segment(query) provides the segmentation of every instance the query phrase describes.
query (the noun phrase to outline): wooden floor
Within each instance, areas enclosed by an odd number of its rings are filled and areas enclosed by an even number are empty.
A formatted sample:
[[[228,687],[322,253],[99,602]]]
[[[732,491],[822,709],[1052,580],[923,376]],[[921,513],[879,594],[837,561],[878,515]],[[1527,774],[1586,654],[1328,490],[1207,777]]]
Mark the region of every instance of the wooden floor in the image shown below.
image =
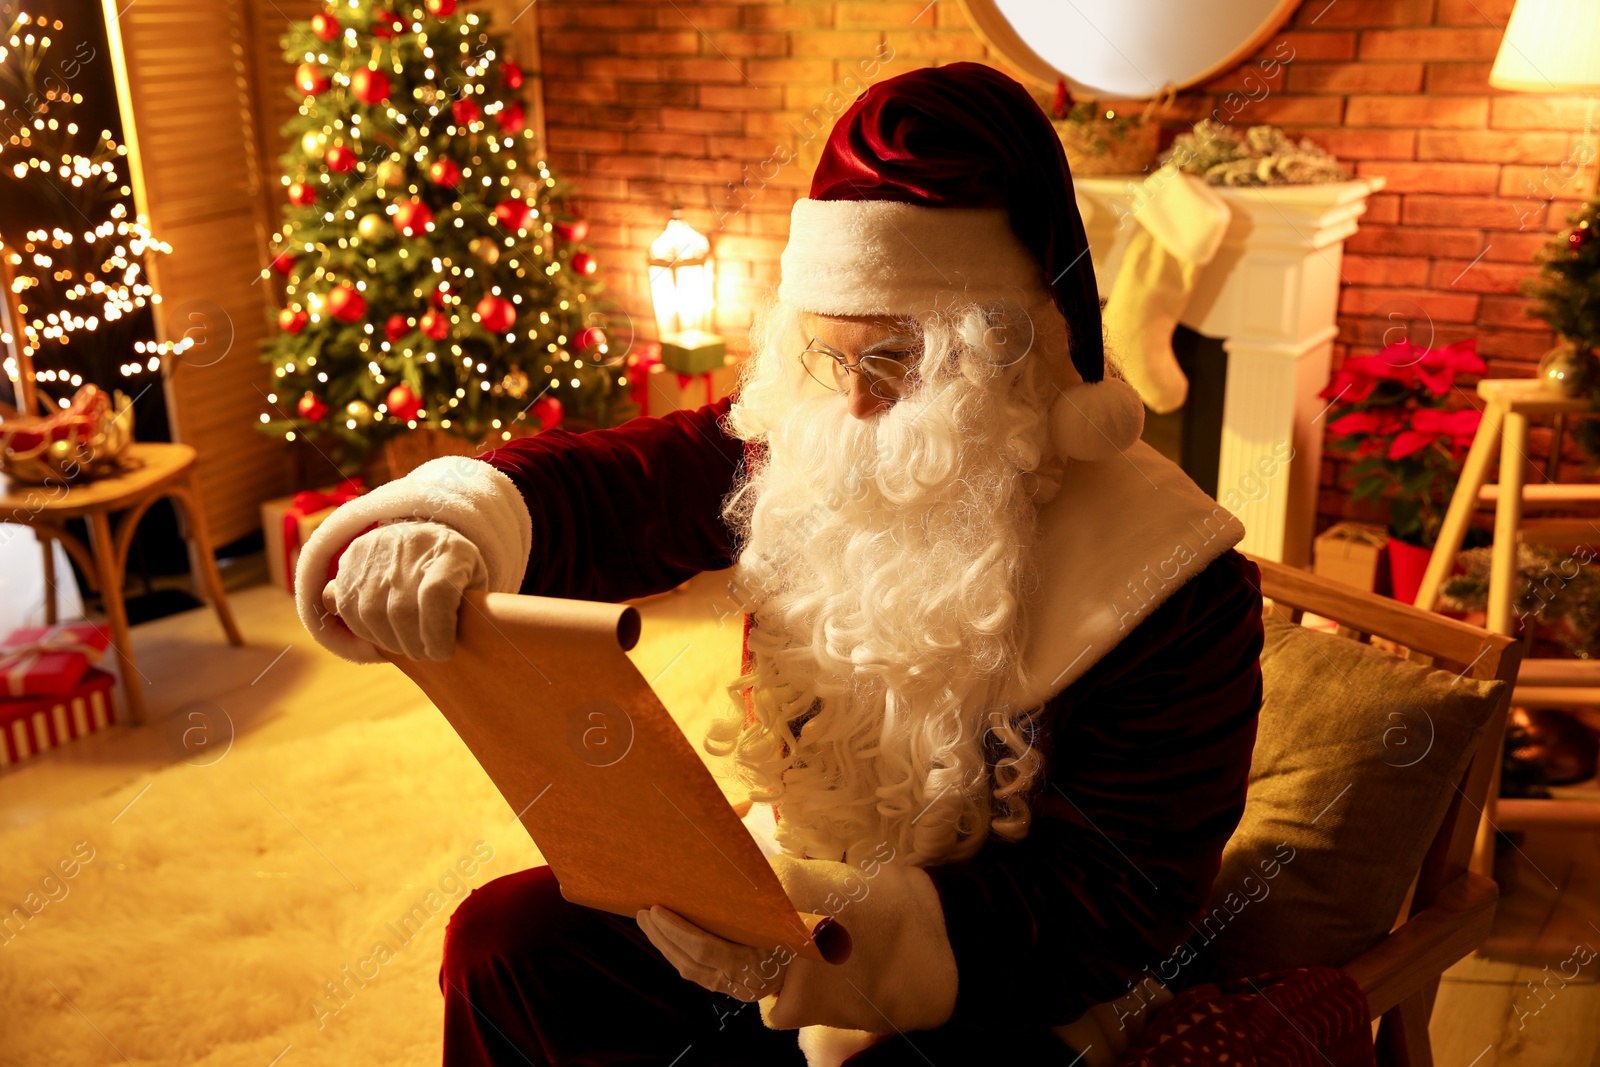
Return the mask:
[[[138,627],[135,638],[153,722],[141,729],[112,729],[0,775],[0,828],[32,822],[190,755],[206,729],[209,744],[249,745],[316,733],[355,719],[378,718],[415,705],[418,694],[399,672],[380,666],[360,667],[340,661],[310,643],[286,594],[267,585],[234,589],[233,604],[249,644],[238,650],[225,645],[213,615],[198,610]],[[1600,832],[1534,834],[1502,856],[1497,868],[1503,895],[1492,938],[1480,954],[1453,967],[1441,989],[1431,1028],[1439,1067],[1600,1067]],[[721,689],[738,663],[739,618],[719,596],[719,575],[702,575],[682,590],[640,604],[645,633],[632,657],[688,732],[722,704]],[[234,580],[248,580],[245,567]]]

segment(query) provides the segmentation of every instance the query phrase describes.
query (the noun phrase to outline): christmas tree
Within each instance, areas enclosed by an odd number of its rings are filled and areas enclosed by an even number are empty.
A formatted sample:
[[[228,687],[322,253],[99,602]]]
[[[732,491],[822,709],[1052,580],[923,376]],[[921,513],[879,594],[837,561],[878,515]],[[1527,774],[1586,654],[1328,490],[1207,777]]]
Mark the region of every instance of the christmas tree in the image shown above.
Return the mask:
[[[67,55],[51,52],[64,23],[19,11],[7,20],[0,50],[0,266],[13,332],[0,334],[0,341],[10,349],[4,366],[19,407],[23,406],[20,385],[28,364],[45,392],[64,405],[65,393],[89,380],[108,389],[123,379],[152,375],[162,369],[163,357],[182,350],[189,342],[158,343],[135,335],[150,333],[151,322],[141,310],[159,301],[144,273],[146,255],[169,252],[171,248],[153,237],[144,218],[130,213],[131,190],[126,177],[126,150],[108,130],[81,127],[74,116],[85,98],[72,87],[94,50],[84,43]],[[45,219],[69,219],[68,225],[39,222]],[[95,340],[74,344],[91,333]]]
[[[347,0],[297,24],[282,38],[300,110],[284,129],[292,149],[282,157],[288,200],[268,276],[284,276],[280,331],[263,346],[275,379],[262,429],[291,439],[304,434],[350,471],[384,439],[425,425],[483,444],[559,423],[565,411],[592,425],[608,425],[626,384],[606,342],[594,258],[581,246],[588,224],[565,207],[570,192],[541,159],[520,93],[526,77],[479,15],[457,10],[456,0],[436,0],[392,10],[373,0]]]
[[[1536,298],[1540,303],[1528,313],[1546,322],[1561,338],[1577,342],[1586,350],[1600,346],[1600,242],[1593,240],[1600,225],[1600,199],[1589,199],[1568,218],[1569,228],[1550,240],[1535,258],[1541,270],[1526,286],[1527,294]]]
[[[1590,198],[1568,217],[1568,228],[1552,238],[1536,256],[1539,275],[1524,282],[1523,292],[1539,302],[1528,309],[1528,315],[1543,320],[1557,333],[1559,342],[1572,346],[1580,357],[1600,347],[1600,241],[1594,240],[1600,230],[1600,198]],[[1594,460],[1600,460],[1600,418],[1581,418],[1573,421],[1572,434],[1581,451]],[[1600,411],[1600,374],[1589,385],[1590,405]]]

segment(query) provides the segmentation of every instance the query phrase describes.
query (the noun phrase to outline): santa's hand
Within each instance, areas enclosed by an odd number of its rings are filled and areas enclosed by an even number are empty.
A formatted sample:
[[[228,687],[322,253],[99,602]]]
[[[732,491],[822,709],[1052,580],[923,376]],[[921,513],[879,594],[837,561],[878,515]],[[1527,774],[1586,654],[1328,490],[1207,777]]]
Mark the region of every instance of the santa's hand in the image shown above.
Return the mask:
[[[742,1001],[752,1002],[777,991],[782,985],[785,966],[794,954],[786,949],[762,950],[718,937],[670,910],[658,905],[636,913],[636,921],[649,940],[678,971],[681,976],[711,991],[729,994]]]
[[[424,519],[385,524],[352,540],[340,559],[338,577],[324,589],[324,602],[355,635],[391,653],[419,660],[448,660],[454,653],[458,613],[465,590],[487,588],[488,572],[482,555],[472,542],[449,526]]]
[[[920,868],[901,863],[879,862],[873,856],[857,864],[779,856],[768,858],[797,911],[833,916],[849,931],[853,951],[843,964],[832,964],[797,956],[788,966],[778,994],[761,1000],[762,1019],[769,1028],[782,1030],[817,1025],[883,1034],[936,1028],[953,1017],[957,990],[956,962],[945,929],[942,904],[931,878]]]
[[[452,455],[428,461],[410,473],[340,505],[305,542],[296,561],[293,586],[299,618],[318,644],[354,662],[384,662],[380,647],[415,658],[447,658],[453,649],[459,592],[440,584],[450,577],[461,590],[476,585],[491,592],[517,592],[522,584],[532,547],[532,520],[521,493],[509,477],[482,460]],[[429,563],[435,585],[425,590],[429,598],[446,603],[446,609],[424,619],[422,573],[407,573],[399,560]],[[437,528],[411,543],[411,533],[384,534],[358,553],[353,550],[375,526],[409,521],[409,530]],[[391,619],[385,574],[394,572],[397,604]],[[487,577],[478,583],[474,552]],[[418,617],[408,623],[407,595]],[[407,543],[388,539],[405,536]]]

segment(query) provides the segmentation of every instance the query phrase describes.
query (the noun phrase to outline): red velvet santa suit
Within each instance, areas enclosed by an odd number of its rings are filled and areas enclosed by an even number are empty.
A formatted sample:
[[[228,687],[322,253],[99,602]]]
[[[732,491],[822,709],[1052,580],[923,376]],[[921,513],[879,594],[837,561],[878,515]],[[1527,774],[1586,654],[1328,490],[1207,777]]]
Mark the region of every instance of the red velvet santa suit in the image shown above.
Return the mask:
[[[930,867],[960,972],[953,1027],[997,1030],[995,1020],[1026,1019],[1043,1026],[1067,1023],[1144,981],[1192,935],[1219,866],[1221,851],[1242,813],[1260,695],[1261,603],[1258,568],[1235,550],[1241,527],[1169,462],[1142,443],[1128,457],[1071,467],[1061,493],[1046,506],[1044,550],[1055,554],[1036,610],[1051,621],[1034,657],[1057,666],[1041,745],[1050,755],[1049,785],[1035,805],[1031,832],[1020,844],[991,841],[973,860]],[[580,435],[556,431],[521,440],[483,457],[521,489],[533,519],[533,552],[521,590],[531,594],[614,601],[668,590],[700,571],[728,567],[736,550],[718,510],[744,457],[743,446],[719,428],[727,402]]]
[[[953,1010],[934,1033],[899,1035],[856,1054],[849,1063],[974,1062],[973,1049],[1005,1047],[1015,1062],[1066,1063],[1105,1033],[1082,1025],[1177,954],[1203,911],[1224,845],[1241,815],[1261,693],[1258,569],[1235,550],[1243,526],[1137,435],[1143,411],[1124,383],[1104,377],[1094,280],[1060,145],[1022,88],[987,68],[958,64],[895,78],[867,91],[835,129],[809,198],[796,205],[780,294],[795,306],[826,315],[908,314],[953,276],[968,299],[997,300],[1043,285],[1073,330],[1071,353],[1039,350],[1057,380],[1051,434],[1066,461],[1057,492],[1040,497],[1035,555],[1041,584],[1028,599],[1027,690],[1006,694],[1015,708],[1046,706],[1036,744],[1047,759],[1047,787],[1033,800],[1030,832],[1018,843],[989,839],[971,859],[928,866],[957,980]],[[517,441],[477,460],[441,460],[336,512],[302,552],[299,584],[310,590],[337,549],[375,520],[416,515],[453,524],[484,552],[491,588],[609,602],[664,591],[701,572],[733,565],[737,549],[720,509],[748,456],[722,424],[728,401],[579,435],[556,431]],[[460,909],[446,947],[447,1053],[467,1062],[671,1062],[673,1041],[712,1043],[726,1020],[691,1021],[716,998],[664,968],[643,938],[607,917],[566,909],[546,880],[532,871],[476,892]],[[377,657],[325,627],[311,594],[301,597],[301,615],[324,643],[353,659]],[[612,1012],[645,1014],[650,1041],[590,1031]],[[743,1011],[748,1041],[765,1039]],[[926,960],[912,957],[899,965],[915,974]],[[812,1063],[841,1061],[818,1050]]]

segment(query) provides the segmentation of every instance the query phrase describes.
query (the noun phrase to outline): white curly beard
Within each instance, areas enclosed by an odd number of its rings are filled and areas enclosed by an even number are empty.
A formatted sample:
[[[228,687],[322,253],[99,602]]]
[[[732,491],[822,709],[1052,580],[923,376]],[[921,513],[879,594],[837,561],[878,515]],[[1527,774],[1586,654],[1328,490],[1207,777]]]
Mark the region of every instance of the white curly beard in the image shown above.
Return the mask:
[[[915,392],[865,420],[850,416],[843,398],[810,385],[796,358],[804,344],[795,310],[779,305],[765,312],[752,335],[756,349],[727,423],[733,436],[766,443],[766,462],[744,473],[724,512],[743,542],[733,581],[754,621],[749,637],[750,670],[729,686],[740,706],[708,734],[707,750],[729,756],[755,799],[774,802],[779,811],[777,844],[790,854],[851,862],[868,856],[923,865],[970,857],[992,833],[1017,840],[1028,832],[1028,793],[1043,762],[1032,746],[1033,718],[997,702],[1022,669],[1025,621],[1021,608],[1036,579],[1031,550],[1038,530],[1035,495],[1059,482],[1060,466],[1048,446],[1048,370],[1039,346],[1049,344],[1065,359],[1065,330],[1039,329],[1037,306],[1010,316],[1015,326],[988,326],[977,308],[922,319],[921,383]],[[754,721],[747,724],[743,695],[748,686]]]

